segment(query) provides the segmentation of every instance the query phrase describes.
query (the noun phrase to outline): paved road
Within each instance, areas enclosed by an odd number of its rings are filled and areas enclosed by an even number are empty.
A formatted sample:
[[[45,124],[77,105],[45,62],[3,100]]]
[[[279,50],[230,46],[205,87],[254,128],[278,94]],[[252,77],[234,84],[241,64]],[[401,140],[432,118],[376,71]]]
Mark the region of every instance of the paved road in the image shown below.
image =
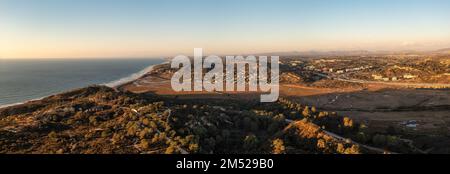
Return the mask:
[[[381,154],[397,154],[399,153],[387,151],[383,149],[370,146],[362,144],[359,143],[352,140],[348,138],[343,137],[336,134],[322,129],[322,131],[328,135],[341,141],[348,142],[352,143],[364,148],[377,152]],[[294,120],[286,119],[284,120],[288,123],[290,123],[294,122]]]

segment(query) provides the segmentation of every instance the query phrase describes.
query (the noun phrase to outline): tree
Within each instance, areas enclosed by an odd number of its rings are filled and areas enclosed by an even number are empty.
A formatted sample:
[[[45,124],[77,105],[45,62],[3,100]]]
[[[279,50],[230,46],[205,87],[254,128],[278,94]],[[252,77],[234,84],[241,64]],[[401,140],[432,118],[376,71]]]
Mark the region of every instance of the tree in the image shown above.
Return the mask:
[[[325,140],[321,139],[320,138],[317,142],[317,148],[322,149],[326,149],[327,146]]]
[[[211,138],[207,138],[205,141],[205,145],[204,148],[212,151],[215,149],[216,143],[215,139],[213,137],[209,137]]]
[[[111,139],[112,143],[112,144],[116,144],[120,142],[124,137],[122,135],[118,133],[114,133]]]
[[[223,135],[221,136],[225,139],[227,139],[231,136],[231,132],[229,130],[225,129],[223,130],[222,130],[221,134]]]
[[[150,135],[151,129],[147,128],[143,128],[145,129],[139,132],[139,137],[142,139],[146,138]]]
[[[352,147],[346,149],[344,153],[347,154],[360,154],[360,150],[359,146],[355,145],[350,146]]]
[[[103,131],[102,130],[101,137],[105,138],[111,135],[111,131],[108,129],[107,129]]]
[[[206,134],[207,133],[207,129],[202,126],[198,126],[194,128],[193,131],[195,135],[202,136]]]
[[[180,147],[179,148],[179,143],[176,141],[171,140],[167,140],[166,143],[167,145],[168,143],[168,147],[166,149],[165,154],[172,154],[179,153]]]
[[[192,143],[194,144],[189,144],[189,151],[194,152],[194,153],[198,151],[199,149],[199,145],[196,143]]]
[[[90,116],[89,119],[89,123],[93,125],[96,125],[97,123],[97,117],[95,116]]]
[[[311,116],[311,112],[308,106],[306,106],[303,111],[302,114],[303,116],[307,118]]]
[[[318,118],[323,118],[327,116],[328,116],[328,112],[320,112],[318,116]]]
[[[146,149],[149,148],[150,143],[145,139],[141,140],[139,145],[142,149]]]
[[[353,126],[353,120],[348,117],[344,117],[343,120],[344,127],[347,127],[352,128]]]
[[[267,132],[273,133],[277,132],[280,128],[280,123],[276,121],[274,121],[269,124],[271,125],[269,125],[267,130],[269,131]]]
[[[356,136],[356,140],[361,143],[366,143],[367,141],[367,137],[365,133],[363,132],[358,132],[358,134]]]
[[[386,144],[390,146],[396,146],[399,144],[399,140],[400,141],[398,137],[394,136],[386,136]]]
[[[57,139],[58,137],[56,132],[54,131],[53,131],[49,133],[48,136],[49,138],[53,139]]]
[[[396,128],[393,126],[392,125],[388,126],[388,128],[386,130],[386,131],[389,135],[393,135],[397,134]]]
[[[142,121],[143,124],[147,126],[149,126],[150,122],[151,121],[147,118],[144,118]]]
[[[314,105],[311,109],[312,113],[316,113],[317,111],[316,107]]]
[[[273,154],[284,154],[285,152],[285,148],[283,140],[279,139],[276,139],[272,141]]]
[[[242,125],[244,129],[249,130],[253,129],[252,128],[252,121],[250,117],[245,117],[243,120],[243,125]]]
[[[386,144],[386,136],[378,134],[374,136],[372,141],[373,141],[374,144],[380,146],[385,146]]]
[[[286,117],[281,113],[279,114],[276,115],[276,117],[275,115],[273,119],[276,121],[279,121],[284,122]]]
[[[247,150],[256,150],[256,149],[258,145],[258,140],[256,136],[252,134],[251,135],[247,135],[244,140],[244,148]]]
[[[165,154],[174,154],[176,151],[177,147],[171,145],[166,149]]]
[[[344,154],[346,149],[345,148],[343,144],[342,143],[338,143],[337,145],[336,152],[340,154]]]
[[[361,123],[359,126],[359,130],[362,132],[367,132],[368,128],[365,124]]]

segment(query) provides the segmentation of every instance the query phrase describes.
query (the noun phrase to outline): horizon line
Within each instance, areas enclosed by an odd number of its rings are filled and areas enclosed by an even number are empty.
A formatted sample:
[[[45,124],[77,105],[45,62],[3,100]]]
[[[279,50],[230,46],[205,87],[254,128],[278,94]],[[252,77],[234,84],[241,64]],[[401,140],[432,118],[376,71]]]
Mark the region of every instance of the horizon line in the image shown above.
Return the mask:
[[[379,53],[386,52],[395,53],[408,52],[423,53],[427,53],[438,52],[444,50],[450,50],[450,46],[448,47],[444,47],[437,49],[420,50],[416,49],[412,49],[390,50],[386,50],[378,49],[380,50],[372,49],[333,49],[327,50],[313,49],[300,51],[296,50],[292,51],[273,51],[269,52],[249,53],[238,53],[240,54],[235,53],[207,54],[210,55],[216,55],[220,56],[233,55],[258,55],[279,53],[283,54],[290,53],[309,53],[314,52],[319,53],[342,52],[348,52],[365,51],[371,53]],[[183,54],[171,54],[173,55],[155,56],[150,55],[146,56],[113,56],[111,57],[101,56],[71,57],[70,56],[66,57],[63,56],[59,57],[0,57],[0,60],[5,59],[131,59],[165,59],[179,55]],[[187,56],[194,56],[191,54]],[[282,55],[285,56],[290,56],[288,55]]]

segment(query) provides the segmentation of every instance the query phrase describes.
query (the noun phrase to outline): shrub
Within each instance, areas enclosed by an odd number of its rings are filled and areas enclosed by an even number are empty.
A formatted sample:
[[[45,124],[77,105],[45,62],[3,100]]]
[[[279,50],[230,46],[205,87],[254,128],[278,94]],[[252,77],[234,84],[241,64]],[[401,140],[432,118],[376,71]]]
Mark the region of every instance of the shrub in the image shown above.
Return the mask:
[[[311,109],[312,113],[316,113],[317,111],[316,107],[314,105]]]
[[[109,129],[105,129],[107,130],[102,131],[101,136],[102,137],[104,138],[110,136],[111,132]]]
[[[122,135],[118,133],[114,133],[111,140],[113,144],[117,144],[119,142],[123,139],[123,136]]]
[[[377,134],[377,135],[374,136],[372,140],[375,145],[380,146],[385,146],[386,144],[386,136]]]
[[[343,144],[342,143],[338,143],[337,145],[336,152],[342,154],[344,154],[346,149],[345,148]]]
[[[194,144],[189,144],[189,151],[194,152],[194,153],[198,151],[199,149],[199,145],[196,143],[192,143]]]
[[[319,112],[318,117],[319,118],[323,118],[327,116],[328,116],[328,112]]]
[[[273,150],[272,153],[275,154],[281,154],[285,153],[285,148],[283,140],[279,139],[276,139],[272,141],[272,146]]]
[[[147,118],[146,118],[142,120],[142,122],[144,125],[149,126],[150,122],[151,121]]]
[[[244,148],[247,150],[256,150],[256,149],[258,145],[258,140],[256,136],[252,134],[251,135],[247,135],[244,140]]]
[[[140,142],[139,146],[143,149],[148,149],[150,144],[146,139],[142,139]]]
[[[399,144],[399,140],[400,141],[398,137],[394,136],[386,136],[386,144],[390,146],[396,146]]]
[[[89,119],[89,123],[95,125],[97,124],[97,117],[95,116],[90,116]]]
[[[57,133],[54,131],[53,131],[49,133],[48,136],[49,138],[53,139],[57,139],[58,137],[57,138]]]
[[[353,120],[348,117],[344,117],[343,120],[344,127],[347,127],[352,128],[353,126]]]
[[[319,139],[317,142],[317,148],[321,149],[325,149],[326,147],[326,143],[323,139]]]
[[[343,153],[348,154],[360,154],[360,150],[359,146],[355,145],[353,145],[349,148],[345,149],[345,152]]]
[[[139,138],[142,139],[146,138],[149,133],[149,130],[150,129],[146,128],[145,129],[139,132]]]
[[[178,146],[176,142],[170,142],[169,147],[166,148],[165,154],[172,154],[177,153],[178,149]]]
[[[311,116],[311,112],[308,106],[306,106],[303,111],[302,114],[304,117],[308,117],[307,118]]]
[[[360,142],[361,143],[366,143],[367,142],[367,138],[365,133],[363,132],[358,132],[358,134],[356,136],[356,141]]]

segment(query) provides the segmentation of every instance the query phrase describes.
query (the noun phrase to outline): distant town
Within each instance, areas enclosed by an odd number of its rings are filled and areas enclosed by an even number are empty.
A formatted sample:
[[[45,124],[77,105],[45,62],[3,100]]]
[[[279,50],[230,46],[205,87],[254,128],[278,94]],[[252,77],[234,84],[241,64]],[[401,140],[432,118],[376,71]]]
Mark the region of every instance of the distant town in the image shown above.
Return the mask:
[[[361,83],[383,83],[387,85],[392,85],[413,86],[416,88],[446,88],[450,87],[450,72],[449,67],[450,61],[437,55],[428,55],[424,56],[414,55],[388,55],[386,56],[338,56],[315,58],[306,58],[298,57],[281,59],[279,63],[282,65],[284,72],[288,73],[292,76],[299,76],[296,78],[303,78],[312,81],[316,81],[325,78],[343,81]]]

